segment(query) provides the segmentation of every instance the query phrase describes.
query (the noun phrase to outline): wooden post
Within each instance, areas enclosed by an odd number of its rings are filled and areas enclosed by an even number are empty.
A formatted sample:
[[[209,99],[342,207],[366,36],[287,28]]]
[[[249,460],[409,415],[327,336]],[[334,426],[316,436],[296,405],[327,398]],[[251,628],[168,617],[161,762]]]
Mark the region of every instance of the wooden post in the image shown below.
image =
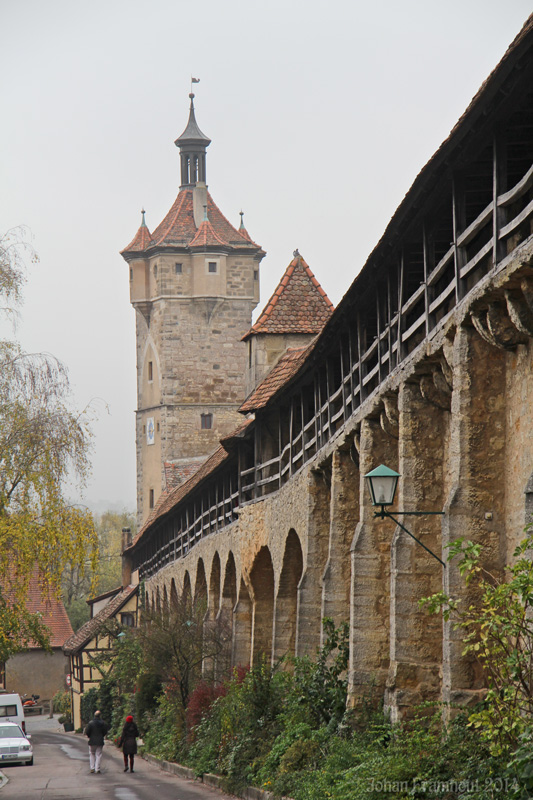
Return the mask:
[[[454,260],[455,270],[456,292],[456,304],[459,303],[463,296],[462,280],[460,274],[461,270],[465,263],[465,253],[464,248],[459,247],[457,243],[458,238],[466,226],[464,180],[463,176],[455,175],[453,179],[452,191],[453,213]]]
[[[505,257],[506,253],[505,243],[500,241],[499,236],[500,230],[504,226],[506,213],[504,207],[498,207],[498,198],[506,189],[507,170],[505,141],[502,136],[501,132],[497,131],[493,140],[493,266]]]

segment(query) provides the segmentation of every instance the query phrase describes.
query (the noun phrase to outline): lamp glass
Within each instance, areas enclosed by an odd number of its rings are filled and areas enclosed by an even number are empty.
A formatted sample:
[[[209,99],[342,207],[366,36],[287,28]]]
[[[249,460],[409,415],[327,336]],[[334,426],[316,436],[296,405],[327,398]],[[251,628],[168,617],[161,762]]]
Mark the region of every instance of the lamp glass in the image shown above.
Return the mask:
[[[385,465],[381,465],[365,475],[373,505],[393,505],[399,474]]]

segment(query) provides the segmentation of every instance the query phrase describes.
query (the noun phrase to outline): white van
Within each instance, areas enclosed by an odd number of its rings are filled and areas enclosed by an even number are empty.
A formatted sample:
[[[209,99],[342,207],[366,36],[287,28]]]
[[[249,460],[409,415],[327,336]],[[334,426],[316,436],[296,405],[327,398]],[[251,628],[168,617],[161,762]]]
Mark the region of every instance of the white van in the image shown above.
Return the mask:
[[[11,693],[0,693],[0,722],[13,722],[18,724],[22,729],[25,734],[26,731],[25,718],[23,705],[19,694]]]

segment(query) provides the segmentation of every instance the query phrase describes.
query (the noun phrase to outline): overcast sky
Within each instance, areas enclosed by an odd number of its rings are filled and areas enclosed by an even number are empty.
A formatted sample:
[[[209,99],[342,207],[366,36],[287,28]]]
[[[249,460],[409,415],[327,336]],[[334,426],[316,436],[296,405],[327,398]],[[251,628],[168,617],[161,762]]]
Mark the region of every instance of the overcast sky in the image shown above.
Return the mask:
[[[173,141],[186,127],[191,74],[201,79],[195,86],[197,121],[212,142],[207,152],[207,181],[216,203],[235,226],[242,207],[249,233],[268,253],[262,263],[260,311],[298,247],[335,305],[364,263],[418,172],[439,146],[532,11],[529,0],[374,1],[348,0],[204,0],[198,3],[182,0],[0,0],[0,69],[2,121],[0,128],[0,232],[22,223],[30,227],[40,263],[30,264],[18,336],[27,350],[52,352],[68,366],[78,409],[95,400],[93,474],[84,499],[92,508],[135,508],[134,410],[136,405],[134,313],[129,303],[128,268],[119,253],[136,234],[143,205],[152,231],[168,211],[179,189],[179,157]]]

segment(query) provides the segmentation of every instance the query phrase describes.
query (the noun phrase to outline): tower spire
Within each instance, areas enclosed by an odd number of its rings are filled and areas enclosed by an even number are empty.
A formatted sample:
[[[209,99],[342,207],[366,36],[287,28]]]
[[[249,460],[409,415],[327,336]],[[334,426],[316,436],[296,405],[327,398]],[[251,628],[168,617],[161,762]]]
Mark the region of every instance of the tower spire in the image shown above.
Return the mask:
[[[175,141],[175,145],[180,149],[181,171],[181,188],[188,187],[194,187],[198,183],[206,183],[206,148],[212,141],[200,129],[196,121],[194,103],[195,94],[191,91],[189,95],[190,100],[189,117],[187,125],[182,134]]]

